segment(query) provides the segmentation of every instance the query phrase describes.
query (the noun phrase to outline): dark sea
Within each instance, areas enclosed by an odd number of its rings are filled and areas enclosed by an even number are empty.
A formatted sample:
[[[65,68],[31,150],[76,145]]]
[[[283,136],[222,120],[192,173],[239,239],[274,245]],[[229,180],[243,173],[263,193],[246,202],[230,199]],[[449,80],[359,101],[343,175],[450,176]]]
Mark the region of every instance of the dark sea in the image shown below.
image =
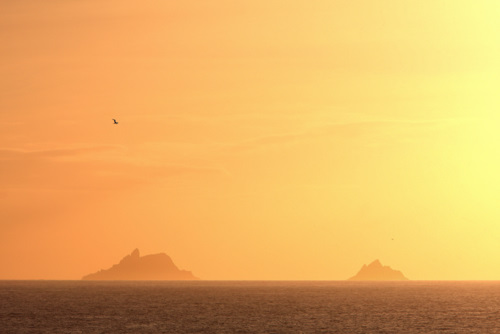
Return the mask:
[[[98,282],[80,281],[0,281],[0,333],[7,333],[500,333],[500,282],[453,282],[431,281],[389,282],[307,281],[181,281]]]

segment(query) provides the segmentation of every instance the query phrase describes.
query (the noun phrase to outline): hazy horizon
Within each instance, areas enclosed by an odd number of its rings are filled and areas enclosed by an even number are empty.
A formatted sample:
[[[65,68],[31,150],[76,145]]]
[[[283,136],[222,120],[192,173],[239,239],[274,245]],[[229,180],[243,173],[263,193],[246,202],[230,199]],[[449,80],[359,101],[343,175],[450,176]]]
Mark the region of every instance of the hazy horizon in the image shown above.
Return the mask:
[[[377,259],[413,280],[499,280],[500,190],[500,94],[500,2],[488,0],[471,2],[422,0],[417,2],[324,0],[293,2],[262,0],[237,3],[225,0],[150,1],[112,0],[50,1],[20,0],[0,2],[0,259],[0,279],[74,279],[111,266],[136,247],[144,254],[167,253],[178,267],[206,280],[344,280],[358,272],[361,266]]]

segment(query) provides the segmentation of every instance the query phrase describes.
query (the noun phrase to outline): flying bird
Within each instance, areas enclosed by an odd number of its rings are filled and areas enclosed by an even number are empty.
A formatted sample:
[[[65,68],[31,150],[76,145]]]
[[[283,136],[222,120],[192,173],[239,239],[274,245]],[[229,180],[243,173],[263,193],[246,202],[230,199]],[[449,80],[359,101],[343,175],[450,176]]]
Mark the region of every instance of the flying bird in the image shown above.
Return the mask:
[[[114,124],[118,124],[118,123],[115,118],[114,120],[113,118]]]

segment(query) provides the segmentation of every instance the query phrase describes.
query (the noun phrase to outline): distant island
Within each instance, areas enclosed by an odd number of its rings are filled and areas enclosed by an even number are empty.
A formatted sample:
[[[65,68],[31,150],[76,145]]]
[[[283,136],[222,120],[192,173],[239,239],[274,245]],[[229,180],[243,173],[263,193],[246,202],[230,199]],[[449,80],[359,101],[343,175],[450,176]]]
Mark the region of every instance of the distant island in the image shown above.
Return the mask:
[[[402,273],[401,271],[391,269],[389,266],[383,266],[379,260],[374,260],[371,264],[367,265],[363,265],[359,272],[354,276],[348,279],[354,281],[398,281],[409,280]]]
[[[190,271],[180,270],[173,262],[169,256],[163,253],[148,255],[141,257],[138,249],[135,249],[131,254],[124,257],[119,263],[114,265],[110,269],[103,270],[84,276],[81,280],[193,280],[198,279]]]

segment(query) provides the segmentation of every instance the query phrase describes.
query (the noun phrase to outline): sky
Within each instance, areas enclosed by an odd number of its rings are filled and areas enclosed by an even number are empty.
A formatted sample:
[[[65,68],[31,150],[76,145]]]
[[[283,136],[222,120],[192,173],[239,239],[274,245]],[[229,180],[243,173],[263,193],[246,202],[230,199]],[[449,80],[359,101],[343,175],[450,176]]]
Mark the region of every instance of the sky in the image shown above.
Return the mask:
[[[245,1],[213,0],[134,1],[126,0],[19,0],[0,2],[0,279],[75,279],[112,265],[138,247],[143,255],[166,252],[180,268],[192,271],[199,278],[215,280],[340,280],[353,276],[363,265],[377,259],[415,280],[500,280],[500,154],[500,20],[500,3],[496,0],[423,0],[419,1],[325,0],[299,1],[261,0]]]

